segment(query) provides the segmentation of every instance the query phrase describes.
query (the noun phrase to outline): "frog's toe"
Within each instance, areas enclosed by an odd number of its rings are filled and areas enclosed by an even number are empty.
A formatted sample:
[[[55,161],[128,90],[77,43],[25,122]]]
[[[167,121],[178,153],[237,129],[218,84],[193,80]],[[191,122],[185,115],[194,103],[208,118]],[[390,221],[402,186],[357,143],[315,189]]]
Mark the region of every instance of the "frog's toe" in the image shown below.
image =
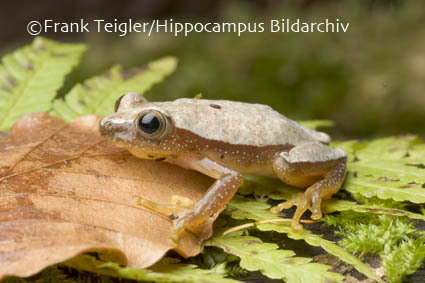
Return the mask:
[[[287,201],[282,203],[281,203],[271,208],[270,207],[270,212],[276,214],[280,213],[283,209],[287,209],[290,208],[296,204],[292,201]]]
[[[177,207],[181,207],[183,209],[189,209],[193,208],[194,204],[193,200],[192,200],[189,198],[183,196],[177,195],[172,195],[171,201],[171,205],[173,205]]]
[[[272,213],[279,213],[284,209],[288,209],[292,207],[293,206],[298,204],[298,200],[303,196],[303,193],[299,193],[289,200],[281,203],[271,208],[270,211]]]
[[[172,234],[169,240],[174,247],[180,246],[179,245],[180,238],[184,230],[185,229],[181,230],[176,230],[174,229]]]
[[[273,206],[275,207],[270,208],[270,212],[276,214],[280,212],[281,210],[279,206]]]
[[[311,219],[316,220],[320,220],[318,219],[322,218],[321,203],[323,197],[322,190],[318,187],[314,186],[310,188],[305,192],[306,198],[310,199],[311,206],[310,211],[312,212]]]
[[[291,227],[294,233],[301,233],[303,229],[302,225],[300,224],[300,220],[302,216],[305,212],[306,210],[310,209],[310,200],[304,195],[306,194],[302,194],[302,196],[298,196],[297,201],[297,207],[292,219]]]
[[[176,216],[184,211],[189,209],[193,207],[193,203],[191,200],[181,196],[173,195],[172,198],[171,204],[161,204],[154,202],[142,197],[135,197],[137,205],[145,207],[158,213],[166,216],[173,220]]]
[[[297,207],[292,219],[291,226],[293,232],[297,233],[301,233],[304,227],[300,224],[300,220],[302,216],[305,212],[306,210],[310,209],[310,207],[311,199],[303,193],[296,194],[293,198],[274,207],[269,210],[273,213],[277,213],[281,211],[283,209],[289,208],[295,205]]]
[[[291,224],[291,227],[292,231],[298,234],[302,233],[303,229],[303,226],[298,222],[293,220]]]
[[[316,220],[318,220],[322,218],[322,212],[319,206],[319,208],[314,208],[314,207],[310,209],[312,213],[311,218],[311,219]]]

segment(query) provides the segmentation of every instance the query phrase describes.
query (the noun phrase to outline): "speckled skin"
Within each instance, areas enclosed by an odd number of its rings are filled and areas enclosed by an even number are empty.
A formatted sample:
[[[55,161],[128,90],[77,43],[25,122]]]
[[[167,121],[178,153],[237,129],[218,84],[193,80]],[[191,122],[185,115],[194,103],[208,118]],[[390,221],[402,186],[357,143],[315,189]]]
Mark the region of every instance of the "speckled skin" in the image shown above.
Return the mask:
[[[252,104],[222,100],[188,99],[178,99],[171,102],[162,102],[150,103],[144,107],[157,108],[168,116],[172,118],[175,128],[188,130],[197,136],[209,140],[213,140],[235,145],[248,145],[258,147],[287,144],[294,145],[307,142],[323,141],[328,142],[329,138],[326,134],[308,130],[277,112],[268,106],[259,104]],[[208,119],[199,119],[199,117],[208,117]]]
[[[308,187],[305,193],[272,209],[274,213],[296,204],[297,210],[293,219],[292,228],[299,233],[303,229],[298,220],[307,209],[312,210],[312,219],[321,218],[320,204],[322,199],[328,198],[341,187],[345,173],[346,153],[339,149],[331,148],[326,145],[330,140],[329,135],[308,129],[289,119],[265,105],[218,100],[190,99],[180,99],[170,102],[149,102],[136,93],[129,93],[124,96],[119,103],[116,113],[102,119],[100,123],[101,134],[127,149],[136,156],[147,159],[160,159],[190,169],[196,170],[217,179],[203,199],[190,210],[183,211],[174,222],[176,240],[185,228],[197,232],[196,227],[211,217],[215,217],[225,206],[242,183],[242,173],[252,173],[271,176],[276,176],[286,183],[302,188]],[[148,137],[136,126],[141,113],[153,112],[161,116],[166,126],[160,136],[154,138]]]

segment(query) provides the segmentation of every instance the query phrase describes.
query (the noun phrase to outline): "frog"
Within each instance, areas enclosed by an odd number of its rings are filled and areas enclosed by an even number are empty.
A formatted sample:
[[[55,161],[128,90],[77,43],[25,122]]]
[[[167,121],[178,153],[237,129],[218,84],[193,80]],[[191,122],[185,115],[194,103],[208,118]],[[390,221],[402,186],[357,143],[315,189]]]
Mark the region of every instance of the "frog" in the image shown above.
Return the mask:
[[[210,177],[215,180],[199,201],[179,206],[182,199],[177,196],[172,204],[156,204],[144,199],[138,203],[161,213],[169,215],[173,222],[173,239],[177,242],[183,232],[187,230],[196,233],[202,233],[200,227],[210,219],[215,219],[242,185],[244,174],[253,174],[277,178],[287,184],[300,189],[299,193],[269,210],[274,213],[296,206],[295,212],[291,220],[291,230],[296,233],[301,233],[303,229],[300,219],[307,210],[311,211],[311,219],[318,220],[322,217],[321,202],[332,197],[341,187],[345,179],[347,156],[342,149],[329,146],[331,138],[325,133],[308,128],[288,118],[266,105],[225,100],[217,100],[182,98],[173,101],[151,102],[137,92],[131,92],[122,96],[116,101],[114,113],[101,119],[99,123],[100,134],[117,145],[126,148],[130,153],[139,158],[168,162],[186,169],[195,170]],[[211,236],[212,231],[208,231],[209,235],[203,235],[204,239]]]

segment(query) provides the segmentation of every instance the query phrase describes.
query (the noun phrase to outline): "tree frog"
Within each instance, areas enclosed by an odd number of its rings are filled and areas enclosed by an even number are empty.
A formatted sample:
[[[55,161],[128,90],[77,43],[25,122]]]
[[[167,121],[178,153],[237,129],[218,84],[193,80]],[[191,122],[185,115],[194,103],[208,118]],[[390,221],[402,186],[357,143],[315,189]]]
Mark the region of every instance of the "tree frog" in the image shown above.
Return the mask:
[[[306,210],[311,210],[311,219],[316,220],[322,218],[321,201],[329,198],[339,190],[344,180],[346,168],[346,154],[342,149],[329,147],[330,138],[327,134],[307,128],[289,119],[266,105],[245,103],[223,100],[189,99],[184,98],[169,102],[150,102],[138,93],[131,92],[124,95],[115,103],[115,113],[102,119],[100,123],[100,133],[120,146],[127,148],[130,152],[139,158],[161,160],[189,169],[195,170],[216,179],[203,197],[190,208],[180,210],[173,218],[174,236],[177,240],[185,229],[196,231],[199,226],[210,218],[217,217],[241,185],[245,173],[277,177],[285,183],[305,190],[289,200],[270,209],[275,213],[293,206],[297,207],[291,223],[292,230],[299,233],[303,230],[299,220]],[[164,213],[164,207],[174,207],[157,205],[150,203],[150,207]]]

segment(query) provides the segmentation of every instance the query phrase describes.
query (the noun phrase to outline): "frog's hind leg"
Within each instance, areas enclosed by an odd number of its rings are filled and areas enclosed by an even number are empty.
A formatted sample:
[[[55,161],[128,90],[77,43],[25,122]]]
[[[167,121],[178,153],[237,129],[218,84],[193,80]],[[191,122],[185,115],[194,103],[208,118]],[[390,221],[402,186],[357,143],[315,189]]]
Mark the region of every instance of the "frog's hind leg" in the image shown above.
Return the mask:
[[[294,147],[288,152],[281,152],[275,159],[273,163],[273,169],[276,175],[285,183],[301,188],[307,188],[305,192],[296,195],[291,199],[272,208],[271,212],[276,213],[296,205],[297,209],[293,217],[291,226],[294,231],[300,233],[302,230],[302,226],[299,222],[301,217],[308,208],[312,213],[311,218],[315,220],[322,218],[322,213],[320,208],[322,199],[328,199],[339,190],[342,185],[345,176],[346,164],[346,156],[345,152],[337,148],[331,148],[325,145],[318,143],[311,143]]]

